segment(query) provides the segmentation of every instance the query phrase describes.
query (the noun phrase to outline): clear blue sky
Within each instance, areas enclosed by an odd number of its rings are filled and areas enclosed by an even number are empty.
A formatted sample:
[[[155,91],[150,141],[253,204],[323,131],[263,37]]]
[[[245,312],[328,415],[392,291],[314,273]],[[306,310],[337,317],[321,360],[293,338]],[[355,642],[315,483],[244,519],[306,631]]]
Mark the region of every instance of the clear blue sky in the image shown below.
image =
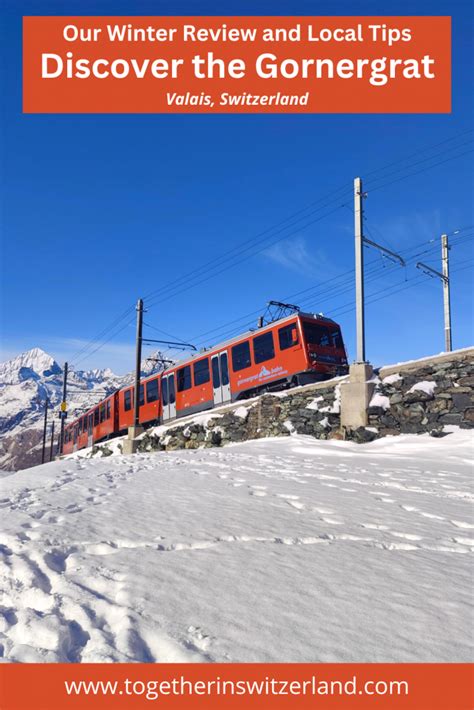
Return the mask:
[[[267,232],[268,240],[240,255],[252,257],[204,281],[229,262],[188,280],[189,290],[167,288],[167,299],[156,303],[145,316],[148,324],[188,341],[216,343],[223,334],[257,319],[252,316],[208,336],[197,336],[261,308],[268,299],[306,300],[307,309],[333,314],[341,323],[351,360],[355,357],[351,273],[338,277],[353,268],[352,182],[355,175],[367,176],[366,235],[411,256],[434,245],[435,249],[419,257],[440,269],[439,234],[472,226],[472,153],[446,160],[473,148],[472,119],[472,3],[459,0],[354,2],[266,2],[259,0],[235,2],[62,0],[2,0],[2,43],[4,78],[2,128],[3,160],[3,358],[38,345],[61,361],[73,359],[77,367],[106,367],[122,373],[133,368],[134,325],[120,320],[111,340],[95,352],[85,351],[83,359],[71,357],[141,297],[210,262],[251,239],[341,186],[346,187],[329,207]],[[453,15],[453,112],[446,115],[21,115],[21,16],[31,14],[146,14],[259,14],[306,15],[353,14],[354,9],[363,14]],[[373,280],[367,284],[368,300],[391,294],[367,306],[367,355],[377,365],[439,352],[443,349],[442,283],[422,276],[412,263],[404,270],[383,261],[376,252],[365,250]],[[454,348],[472,344],[473,227],[457,234],[451,254]],[[415,153],[413,157],[369,178],[370,172]],[[436,163],[442,163],[406,179],[397,178]],[[437,144],[430,152],[417,154],[420,149]],[[147,328],[148,337],[164,337]],[[300,296],[293,294],[304,289],[314,289]]]

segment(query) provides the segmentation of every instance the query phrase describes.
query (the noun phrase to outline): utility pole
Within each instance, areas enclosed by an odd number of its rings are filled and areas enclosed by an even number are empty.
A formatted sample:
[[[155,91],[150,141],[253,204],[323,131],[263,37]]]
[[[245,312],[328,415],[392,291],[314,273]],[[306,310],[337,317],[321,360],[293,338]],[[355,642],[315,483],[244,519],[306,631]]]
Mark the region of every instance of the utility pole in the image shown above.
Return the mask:
[[[51,434],[50,453],[50,463],[53,459],[54,437],[55,422],[53,418],[52,425]]]
[[[137,314],[136,339],[136,355],[135,378],[134,405],[134,426],[139,427],[139,415],[140,399],[139,395],[140,385],[142,346],[143,311],[143,299],[138,299],[136,308]]]
[[[445,351],[449,353],[452,349],[451,315],[450,296],[449,260],[449,255],[448,234],[441,235],[442,257],[442,273],[422,262],[417,262],[416,267],[422,271],[427,275],[431,277],[436,277],[440,278],[443,284],[444,318]]]
[[[363,199],[367,196],[362,191],[362,182],[361,178],[355,178],[354,183],[355,250],[356,294],[356,331],[357,341],[356,364],[362,363],[366,363],[365,340],[365,315],[364,292],[364,259],[363,250],[364,246],[369,246],[375,248],[391,260],[396,262],[402,266],[406,265],[404,260],[400,255],[381,245],[369,239],[363,235]]]
[[[444,312],[445,345],[446,352],[450,352],[452,349],[451,315],[450,296],[449,262],[449,254],[448,235],[444,233],[441,237],[442,249],[442,262],[443,284]]]
[[[45,401],[44,418],[43,434],[42,453],[42,465],[45,461],[46,441],[47,426],[48,408],[49,401],[47,396]]]
[[[60,437],[59,454],[61,455],[63,451],[64,439],[64,435],[65,419],[67,415],[67,404],[66,406],[67,388],[68,364],[69,363],[65,362],[63,372],[63,387],[61,408],[60,417],[61,415],[60,426]]]
[[[403,266],[405,262],[398,254],[365,237],[363,233],[363,199],[367,196],[363,191],[361,178],[354,178],[354,218],[355,252],[356,308],[356,359],[349,369],[349,381],[342,384],[341,389],[341,425],[344,431],[366,426],[368,422],[368,410],[375,385],[372,379],[373,369],[370,363],[366,360],[365,339],[364,269],[364,257],[363,250],[365,246],[375,248],[387,257]]]
[[[356,286],[356,337],[357,341],[356,354],[356,363],[365,363],[365,325],[364,302],[364,269],[363,246],[363,206],[362,181],[360,177],[354,178],[354,213],[355,245],[355,264]]]

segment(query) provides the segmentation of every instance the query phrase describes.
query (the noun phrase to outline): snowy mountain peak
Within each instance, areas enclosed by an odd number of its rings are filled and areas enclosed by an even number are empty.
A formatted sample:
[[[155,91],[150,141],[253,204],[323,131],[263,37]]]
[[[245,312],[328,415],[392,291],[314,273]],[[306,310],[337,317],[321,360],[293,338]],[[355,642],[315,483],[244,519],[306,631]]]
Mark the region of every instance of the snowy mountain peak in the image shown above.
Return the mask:
[[[0,364],[0,384],[15,384],[30,379],[36,380],[55,375],[60,375],[62,371],[60,367],[53,357],[40,348],[36,347],[21,354],[10,360]]]
[[[2,437],[0,444],[0,468],[12,470],[39,462],[41,452],[39,447],[44,419],[45,400],[49,402],[49,427],[58,414],[58,406],[62,399],[62,370],[53,357],[40,348],[34,348],[0,365],[0,433]],[[133,382],[133,374],[118,376],[108,368],[100,369],[76,370],[70,366],[68,377],[67,391],[68,416],[70,420],[94,406],[107,395]],[[155,357],[143,362],[143,375],[148,375],[160,368],[158,352]]]

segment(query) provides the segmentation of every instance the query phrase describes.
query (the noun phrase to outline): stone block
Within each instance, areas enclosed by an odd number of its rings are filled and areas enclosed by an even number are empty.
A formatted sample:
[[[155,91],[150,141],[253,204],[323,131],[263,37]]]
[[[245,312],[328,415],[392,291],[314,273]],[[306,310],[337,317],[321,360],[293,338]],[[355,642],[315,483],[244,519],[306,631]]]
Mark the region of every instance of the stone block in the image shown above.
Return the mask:
[[[458,410],[463,411],[474,404],[472,397],[468,394],[460,393],[456,393],[452,395],[452,399],[454,408]]]

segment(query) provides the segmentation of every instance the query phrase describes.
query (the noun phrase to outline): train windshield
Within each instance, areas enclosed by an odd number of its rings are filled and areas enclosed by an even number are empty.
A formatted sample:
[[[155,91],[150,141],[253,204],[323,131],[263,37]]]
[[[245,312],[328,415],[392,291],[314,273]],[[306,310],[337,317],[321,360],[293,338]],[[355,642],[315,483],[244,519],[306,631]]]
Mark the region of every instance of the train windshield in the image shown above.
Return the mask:
[[[343,349],[343,343],[340,331],[337,326],[332,326],[334,327],[307,322],[303,322],[303,328],[305,339],[308,344],[323,347],[332,347],[338,349]]]

